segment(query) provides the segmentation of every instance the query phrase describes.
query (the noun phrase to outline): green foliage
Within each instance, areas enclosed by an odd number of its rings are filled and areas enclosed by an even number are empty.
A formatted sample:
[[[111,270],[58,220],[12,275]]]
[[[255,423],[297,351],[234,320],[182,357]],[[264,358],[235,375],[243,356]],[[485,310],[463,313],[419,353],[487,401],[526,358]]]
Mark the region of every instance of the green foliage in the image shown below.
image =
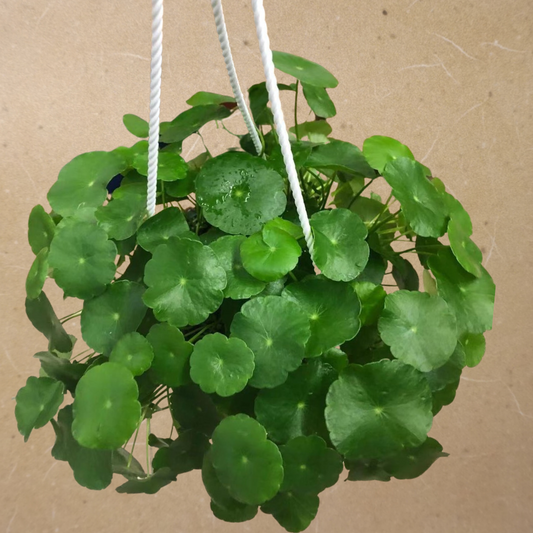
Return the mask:
[[[96,491],[109,486],[115,473],[125,479],[115,490],[129,494],[153,494],[179,479],[183,473],[200,469],[215,517],[233,523],[251,520],[260,509],[289,531],[306,530],[318,512],[319,493],[336,483],[345,464],[349,480],[411,479],[423,474],[444,453],[442,446],[428,435],[434,416],[456,397],[463,368],[479,365],[485,351],[484,333],[492,327],[495,286],[472,239],[473,223],[465,209],[415,156],[407,146],[389,137],[371,136],[362,147],[334,138],[328,119],[337,113],[330,95],[338,80],[322,66],[293,55],[274,51],[275,67],[296,79],[278,88],[311,110],[307,122],[288,124],[293,155],[314,239],[313,258],[309,254],[290,189],[264,81],[249,88],[250,106],[264,149],[258,157],[249,135],[233,137],[236,147],[213,155],[209,147],[188,161],[181,144],[210,122],[225,130],[224,120],[238,108],[233,97],[198,91],[187,102],[191,107],[161,127],[156,197],[157,215],[146,216],[147,141],[78,156],[64,166],[48,195],[52,212],[39,205],[31,209],[27,238],[35,257],[26,281],[26,311],[30,322],[48,341],[34,356],[40,363],[40,377],[30,377],[17,394],[15,413],[19,430],[27,441],[31,432],[51,422],[56,436],[52,457],[68,463],[78,484]],[[59,320],[42,287],[54,281],[74,307],[72,313]],[[124,115],[126,129],[143,140],[148,136],[148,123],[135,115]],[[83,351],[76,349],[70,320],[80,316]],[[172,427],[170,434],[154,435],[149,429],[153,417],[159,427]],[[373,185],[379,183],[389,191],[382,200]],[[146,456],[145,468],[134,456]]]

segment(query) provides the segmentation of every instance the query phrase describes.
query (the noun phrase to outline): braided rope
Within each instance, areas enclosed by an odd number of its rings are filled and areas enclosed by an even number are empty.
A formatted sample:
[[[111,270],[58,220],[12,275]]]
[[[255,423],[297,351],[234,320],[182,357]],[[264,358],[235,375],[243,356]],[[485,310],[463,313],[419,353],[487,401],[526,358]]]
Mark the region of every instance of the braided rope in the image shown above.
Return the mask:
[[[237,103],[258,154],[262,153],[262,144],[255,126],[243,96],[237,76],[235,66],[233,60],[226,26],[223,12],[221,0],[211,0],[212,7],[218,36],[230,82]]]
[[[276,129],[279,139],[292,193],[304,235],[311,258],[313,258],[314,240],[302,194],[284,118],[275,74],[272,53],[269,40],[265,12],[262,0],[252,0],[252,6],[266,80],[266,84],[272,108]]]
[[[159,133],[160,127],[159,123],[160,109],[162,58],[163,16],[163,0],[152,0],[152,29],[151,62],[150,105],[149,130],[148,170],[147,187],[147,207],[148,215],[151,216],[155,214],[157,182],[159,144]]]

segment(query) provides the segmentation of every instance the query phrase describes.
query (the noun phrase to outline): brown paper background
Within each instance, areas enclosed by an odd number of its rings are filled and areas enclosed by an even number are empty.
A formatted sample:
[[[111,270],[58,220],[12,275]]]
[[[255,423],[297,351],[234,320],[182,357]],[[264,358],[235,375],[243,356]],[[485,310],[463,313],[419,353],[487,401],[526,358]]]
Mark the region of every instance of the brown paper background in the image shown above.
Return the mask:
[[[341,483],[322,494],[319,514],[309,531],[376,533],[492,533],[533,531],[532,481],[533,393],[531,286],[531,186],[533,159],[533,8],[530,0],[328,0],[265,0],[273,48],[298,54],[323,64],[337,76],[341,85],[331,93],[339,113],[332,121],[335,136],[360,145],[367,136],[380,133],[400,139],[441,178],[471,213],[475,228],[474,237],[485,253],[484,263],[495,278],[497,290],[494,330],[487,334],[487,353],[480,367],[465,371],[456,401],[437,416],[431,435],[439,440],[451,457],[438,461],[423,477],[412,481]],[[155,496],[124,496],[113,491],[91,492],[76,485],[67,463],[55,463],[50,454],[54,434],[50,427],[35,432],[25,446],[15,424],[13,396],[38,365],[31,355],[46,348],[45,339],[32,329],[24,313],[24,279],[33,257],[26,240],[27,217],[33,204],[46,202],[46,193],[63,165],[79,153],[134,142],[120,121],[124,112],[147,116],[149,85],[150,11],[149,0],[3,0],[0,4],[0,156],[1,164],[0,309],[0,531],[8,533],[179,532],[272,532],[281,530],[272,518],[264,515],[245,525],[224,524],[213,519],[198,473],[185,475]],[[166,0],[162,116],[166,121],[185,109],[185,99],[198,90],[230,93],[208,0]],[[247,0],[226,0],[226,12],[237,69],[244,88],[263,79],[251,10]],[[243,129],[237,115],[227,125],[242,133]],[[212,124],[204,132],[208,141],[216,130]],[[46,288],[59,305],[60,293]],[[59,309],[76,309],[68,302]]]

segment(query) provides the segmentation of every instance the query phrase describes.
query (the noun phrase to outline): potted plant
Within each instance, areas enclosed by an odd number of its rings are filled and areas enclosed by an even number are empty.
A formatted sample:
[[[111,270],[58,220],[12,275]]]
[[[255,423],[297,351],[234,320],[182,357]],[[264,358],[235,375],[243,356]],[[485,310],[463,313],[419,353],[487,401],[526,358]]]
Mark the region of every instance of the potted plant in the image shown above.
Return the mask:
[[[428,436],[434,416],[454,399],[462,369],[480,363],[485,345],[483,333],[491,328],[495,288],[491,277],[481,265],[481,253],[471,239],[473,223],[462,206],[404,144],[388,137],[374,136],[365,140],[362,151],[350,143],[332,138],[328,119],[337,113],[327,90],[338,85],[334,76],[321,66],[291,54],[274,52],[275,67],[296,78],[295,83],[278,87],[294,95],[295,111],[301,91],[314,117],[290,128],[293,153],[314,237],[313,259],[308,254],[290,193],[264,82],[249,88],[250,106],[264,150],[258,157],[249,135],[238,136],[238,146],[218,155],[205,151],[188,162],[182,158],[182,142],[212,120],[221,126],[237,107],[232,97],[199,91],[187,101],[190,108],[161,127],[156,216],[146,218],[147,140],[106,152],[83,153],[64,166],[48,195],[51,213],[38,204],[29,216],[29,243],[36,256],[27,278],[26,312],[31,322],[48,340],[47,350],[36,354],[42,370],[17,393],[16,418],[25,441],[33,430],[51,423],[56,433],[53,458],[68,462],[79,485],[96,490],[109,486],[115,474],[126,479],[116,490],[121,493],[155,493],[187,471],[199,468],[216,517],[233,523],[252,519],[259,510],[272,515],[288,531],[303,531],[317,514],[320,492],[336,483],[345,466],[348,480],[411,479],[423,473],[437,459],[446,455],[438,442]],[[50,277],[69,298],[81,299],[81,310],[59,320],[42,288]],[[132,455],[142,421],[147,423],[146,449],[156,451],[145,467]],[[129,131],[143,140],[149,135],[146,121],[128,114],[123,119]],[[170,436],[150,433],[150,419],[165,415],[172,420]],[[79,314],[85,351],[68,331],[68,321]],[[382,199],[373,188],[380,181],[389,188],[388,198]],[[133,438],[132,451],[124,447]]]

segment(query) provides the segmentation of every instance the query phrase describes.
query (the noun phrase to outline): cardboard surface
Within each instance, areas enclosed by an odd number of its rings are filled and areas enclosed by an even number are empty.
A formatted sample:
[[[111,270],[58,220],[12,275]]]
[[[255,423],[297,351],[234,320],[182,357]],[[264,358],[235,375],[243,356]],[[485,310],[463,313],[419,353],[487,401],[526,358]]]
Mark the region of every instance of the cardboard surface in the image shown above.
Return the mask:
[[[533,12],[530,0],[467,2],[456,0],[323,0],[265,0],[273,48],[301,55],[327,66],[341,82],[331,93],[339,114],[332,120],[335,136],[360,145],[367,136],[380,133],[400,139],[439,176],[472,214],[475,240],[485,253],[484,263],[497,283],[494,330],[487,334],[487,353],[480,367],[465,371],[456,401],[437,416],[431,433],[451,456],[438,461],[422,478],[412,481],[341,483],[323,494],[319,515],[309,531],[376,533],[525,533],[533,530],[533,464],[530,456],[533,440],[532,283],[531,203],[533,156]],[[120,120],[124,113],[148,114],[150,35],[150,2],[138,0],[70,0],[6,0],[0,3],[0,156],[2,163],[0,225],[0,454],[3,462],[0,480],[0,532],[21,533],[208,532],[281,531],[273,519],[264,515],[245,525],[224,524],[213,519],[198,473],[186,475],[154,497],[117,495],[112,489],[94,493],[77,486],[66,463],[55,463],[49,453],[54,440],[51,426],[35,432],[25,446],[15,424],[13,396],[38,366],[32,355],[46,347],[44,338],[32,329],[24,313],[24,281],[33,257],[26,240],[27,216],[35,203],[46,203],[46,193],[63,165],[79,153],[135,142]],[[185,100],[198,90],[230,93],[208,0],[166,1],[162,119],[170,119],[186,108]],[[225,0],[226,15],[241,85],[246,87],[263,79],[250,4],[244,0]],[[215,153],[222,148],[213,124],[203,132]],[[76,310],[70,302],[61,303],[61,293],[47,289],[60,310]],[[227,125],[237,132],[245,131],[237,115]]]

